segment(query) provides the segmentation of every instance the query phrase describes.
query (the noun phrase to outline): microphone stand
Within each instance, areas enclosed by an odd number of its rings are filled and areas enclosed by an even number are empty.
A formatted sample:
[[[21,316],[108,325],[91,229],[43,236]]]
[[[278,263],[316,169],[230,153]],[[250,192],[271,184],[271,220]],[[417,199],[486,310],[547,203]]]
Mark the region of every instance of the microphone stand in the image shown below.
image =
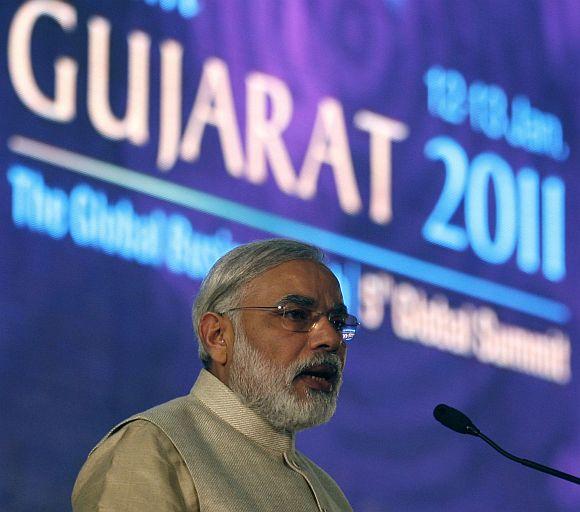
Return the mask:
[[[434,409],[433,414],[436,420],[448,428],[462,434],[466,434],[478,437],[484,441],[502,455],[515,462],[539,471],[565,480],[580,485],[580,478],[544,465],[525,459],[516,456],[508,452],[502,448],[480,431],[464,413],[445,404],[439,404]]]
[[[472,435],[480,438],[502,455],[513,461],[545,473],[571,482],[580,485],[580,478],[572,475],[552,468],[535,462],[530,460],[518,457],[506,451],[485,435],[476,428],[475,429],[471,426],[466,426],[466,431]]]

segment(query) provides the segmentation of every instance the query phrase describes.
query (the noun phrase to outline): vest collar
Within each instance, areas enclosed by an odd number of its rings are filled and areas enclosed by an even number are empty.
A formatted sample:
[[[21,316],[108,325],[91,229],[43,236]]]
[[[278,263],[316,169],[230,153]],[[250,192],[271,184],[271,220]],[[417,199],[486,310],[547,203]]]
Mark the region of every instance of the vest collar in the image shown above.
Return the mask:
[[[202,369],[190,393],[199,400],[216,415],[240,432],[266,448],[279,452],[293,452],[295,448],[295,438],[294,433],[276,430],[261,417],[242,403],[238,396],[209,371]]]

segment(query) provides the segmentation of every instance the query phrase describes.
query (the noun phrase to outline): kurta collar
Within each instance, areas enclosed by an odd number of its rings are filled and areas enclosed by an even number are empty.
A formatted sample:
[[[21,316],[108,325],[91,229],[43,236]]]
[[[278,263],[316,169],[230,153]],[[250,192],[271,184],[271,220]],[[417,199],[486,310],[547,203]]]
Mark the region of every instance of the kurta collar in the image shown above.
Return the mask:
[[[293,433],[280,431],[275,429],[261,417],[242,403],[238,396],[209,371],[202,369],[190,393],[224,421],[240,432],[266,448],[283,453],[294,451],[295,447],[295,437]]]

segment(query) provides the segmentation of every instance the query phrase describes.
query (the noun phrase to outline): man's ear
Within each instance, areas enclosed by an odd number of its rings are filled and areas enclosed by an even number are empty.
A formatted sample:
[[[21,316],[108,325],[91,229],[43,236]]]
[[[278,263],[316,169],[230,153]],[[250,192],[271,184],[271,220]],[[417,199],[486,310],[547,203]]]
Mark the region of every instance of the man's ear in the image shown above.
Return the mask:
[[[206,312],[200,320],[199,329],[201,340],[206,350],[209,354],[215,366],[225,366],[227,363],[231,354],[233,336],[233,327],[229,318],[225,316],[212,312]]]

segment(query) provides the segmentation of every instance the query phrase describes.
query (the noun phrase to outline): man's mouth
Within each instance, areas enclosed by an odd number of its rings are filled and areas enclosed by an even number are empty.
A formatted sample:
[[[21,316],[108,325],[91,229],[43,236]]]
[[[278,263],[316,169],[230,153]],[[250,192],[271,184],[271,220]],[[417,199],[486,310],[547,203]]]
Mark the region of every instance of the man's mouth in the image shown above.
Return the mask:
[[[328,364],[320,364],[308,367],[303,370],[295,377],[294,381],[302,381],[309,388],[317,391],[328,392],[332,391],[339,377],[338,369],[334,365]]]

